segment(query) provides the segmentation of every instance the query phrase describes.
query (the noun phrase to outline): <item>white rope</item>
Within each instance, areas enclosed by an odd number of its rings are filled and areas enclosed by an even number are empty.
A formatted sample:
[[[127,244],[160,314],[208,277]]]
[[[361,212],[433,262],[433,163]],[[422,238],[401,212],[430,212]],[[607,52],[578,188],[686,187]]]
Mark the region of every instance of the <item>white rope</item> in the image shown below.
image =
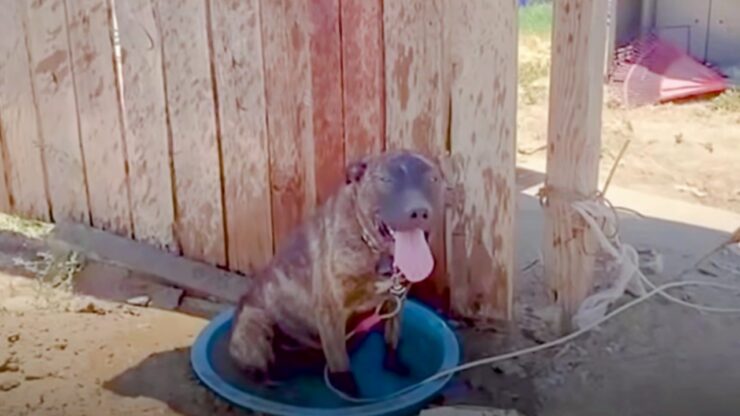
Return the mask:
[[[587,297],[580,306],[573,318],[577,330],[565,336],[543,344],[499,355],[472,361],[450,369],[439,372],[420,382],[383,397],[361,399],[352,397],[337,389],[331,384],[327,367],[324,372],[324,380],[328,388],[344,400],[354,403],[368,403],[395,398],[413,390],[422,385],[471,368],[487,365],[556,347],[579,337],[627,310],[640,304],[657,295],[677,304],[703,312],[724,313],[740,313],[740,308],[724,308],[701,305],[685,301],[667,293],[669,289],[689,286],[718,288],[740,293],[740,287],[718,283],[694,280],[670,282],[657,286],[646,277],[639,269],[639,256],[631,245],[620,243],[617,232],[610,240],[602,229],[609,225],[616,227],[616,212],[600,203],[604,198],[588,201],[580,201],[572,203],[573,208],[583,219],[603,250],[613,257],[620,270],[619,276],[611,287]],[[637,298],[607,313],[609,306],[624,295],[626,289],[635,294]],[[598,225],[598,219],[604,220],[604,227]],[[645,290],[645,285],[649,287],[649,291]]]

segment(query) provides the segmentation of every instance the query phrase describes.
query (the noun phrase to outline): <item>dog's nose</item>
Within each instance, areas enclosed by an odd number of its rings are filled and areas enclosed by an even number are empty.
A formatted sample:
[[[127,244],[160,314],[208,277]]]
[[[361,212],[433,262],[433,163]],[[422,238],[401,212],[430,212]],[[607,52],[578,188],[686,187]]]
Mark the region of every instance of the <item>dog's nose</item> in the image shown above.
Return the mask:
[[[411,209],[409,213],[409,215],[410,219],[414,220],[419,221],[427,220],[429,217],[429,209],[426,207],[416,207],[418,208]]]

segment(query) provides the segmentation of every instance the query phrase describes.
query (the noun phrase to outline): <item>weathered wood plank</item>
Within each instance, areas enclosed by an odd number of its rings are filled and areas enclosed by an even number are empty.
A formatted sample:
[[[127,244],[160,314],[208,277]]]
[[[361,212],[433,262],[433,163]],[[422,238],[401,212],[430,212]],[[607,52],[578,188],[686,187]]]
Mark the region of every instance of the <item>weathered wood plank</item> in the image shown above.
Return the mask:
[[[8,185],[6,181],[7,173],[10,164],[6,162],[4,154],[7,153],[4,149],[0,155],[3,158],[0,162],[0,170],[3,174],[3,176],[0,180],[0,212],[9,213],[12,211],[11,197]],[[0,140],[2,140],[2,136],[0,134]]]
[[[1,0],[0,5],[0,25],[5,33],[0,38],[0,133],[6,154],[4,170],[7,178],[7,189],[0,189],[0,208],[5,212],[12,211],[21,216],[45,221],[49,220],[49,209],[46,190],[46,181],[41,153],[40,137],[37,113],[29,65],[25,33],[26,12],[21,0]],[[12,195],[12,208],[10,204],[10,195]],[[3,180],[0,186],[6,186]]]
[[[446,149],[446,140],[444,126],[446,103],[446,90],[443,84],[443,0],[406,0],[384,2],[384,20],[386,103],[386,131],[388,139],[387,148],[411,148],[432,154],[438,154]]]
[[[384,149],[385,135],[385,97],[383,23],[383,9],[381,0],[344,0],[341,4],[343,74],[345,152],[345,159],[349,161],[356,160],[366,155],[379,153]]]
[[[548,133],[547,175],[545,185],[546,197],[543,246],[545,274],[550,281],[554,297],[563,309],[562,330],[570,330],[570,319],[592,288],[594,257],[586,252],[585,236],[586,224],[573,211],[571,204],[576,199],[590,198],[597,189],[600,146],[603,87],[603,75],[606,28],[606,0],[564,0],[554,3],[552,60]]]
[[[515,0],[492,2],[484,0],[466,0],[460,2],[448,1],[445,16],[446,48],[451,66],[451,124],[450,129],[452,153],[456,161],[456,182],[464,184],[464,198],[452,213],[449,224],[454,246],[448,264],[450,273],[452,306],[456,313],[472,318],[483,319],[511,319],[514,271],[514,216],[516,208],[515,194],[515,144],[517,89],[517,8]]]
[[[265,77],[267,104],[269,147],[270,151],[273,221],[273,236],[276,246],[299,223],[314,210],[316,203],[316,192],[311,91],[311,75],[309,45],[310,33],[308,2],[288,0],[262,1],[263,52],[265,61]]]
[[[226,264],[226,255],[218,142],[206,14],[206,2],[202,0],[157,0],[156,4],[162,36],[166,92],[174,169],[174,186],[176,194],[176,235],[184,255],[194,259],[220,265]]]
[[[126,268],[140,275],[150,277],[155,281],[182,289],[189,295],[215,299],[235,304],[250,284],[249,279],[204,263],[194,261],[179,255],[162,251],[149,244],[135,241],[83,225],[66,223],[56,226],[47,239],[51,250],[73,250],[82,252],[87,259],[105,262]]]
[[[53,218],[56,221],[74,221],[89,223],[89,207],[76,107],[76,101],[66,22],[65,0],[36,0],[24,2],[27,9],[27,24],[26,29],[33,83],[38,111],[44,160]]]
[[[80,133],[88,185],[91,218],[93,226],[128,237],[132,236],[132,229],[127,176],[125,164],[125,152],[113,52],[111,11],[107,0],[67,0],[67,19],[75,81]]]
[[[246,273],[265,264],[272,255],[272,220],[269,181],[269,161],[260,18],[259,0],[220,0],[211,2],[211,10],[214,64],[218,95],[218,102],[224,177],[224,195],[230,268]]]
[[[448,92],[444,82],[443,23],[444,2],[440,0],[406,0],[384,2],[384,27],[386,104],[386,149],[405,148],[414,149],[429,155],[439,155],[446,152],[446,124]],[[440,222],[434,233],[436,237],[432,249],[435,259],[435,267],[431,277],[415,287],[416,293],[427,302],[433,303],[436,307],[447,308],[449,283],[447,279],[444,222]]]
[[[312,94],[313,126],[314,130],[316,192],[319,204],[327,199],[344,180],[344,143],[342,97],[342,79],[339,0],[311,0],[309,4],[311,27],[310,39]]]
[[[129,170],[129,182],[132,218],[136,239],[170,250],[178,248],[173,234],[174,220],[173,189],[163,73],[161,35],[156,22],[153,7],[150,0],[115,1],[115,13],[121,51],[121,77],[126,146]]]

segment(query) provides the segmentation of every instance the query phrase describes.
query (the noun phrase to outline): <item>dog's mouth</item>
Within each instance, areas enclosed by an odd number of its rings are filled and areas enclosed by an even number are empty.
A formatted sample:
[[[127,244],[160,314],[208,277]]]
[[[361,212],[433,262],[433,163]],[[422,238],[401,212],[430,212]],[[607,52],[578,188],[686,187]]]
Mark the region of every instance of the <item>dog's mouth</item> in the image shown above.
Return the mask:
[[[429,244],[429,231],[417,228],[409,230],[397,230],[392,228],[382,221],[379,221],[377,229],[381,237],[387,241],[393,243],[393,250],[394,266],[399,268],[405,278],[411,282],[417,282],[423,280],[431,274],[434,266],[434,261]]]
[[[378,223],[377,230],[380,236],[388,242],[394,242],[393,234],[398,231],[395,231],[384,222],[379,220]],[[423,229],[424,238],[427,243],[429,242],[430,232]]]

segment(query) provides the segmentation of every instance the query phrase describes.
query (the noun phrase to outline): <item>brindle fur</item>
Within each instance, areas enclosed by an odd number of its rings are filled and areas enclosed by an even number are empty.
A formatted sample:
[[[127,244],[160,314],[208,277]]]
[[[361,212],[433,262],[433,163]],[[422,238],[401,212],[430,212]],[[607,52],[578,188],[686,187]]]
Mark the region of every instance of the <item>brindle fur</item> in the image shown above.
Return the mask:
[[[370,310],[387,300],[388,276],[392,271],[392,243],[378,230],[377,215],[381,197],[392,191],[387,181],[389,160],[405,151],[398,151],[367,158],[348,166],[347,183],[323,204],[312,218],[294,231],[267,266],[255,276],[255,284],[242,297],[236,310],[229,348],[231,356],[242,369],[253,374],[268,374],[289,348],[285,345],[289,340],[298,346],[322,350],[331,374],[344,378],[346,390],[355,390],[354,380],[351,376],[346,345],[346,323],[352,314]],[[396,357],[400,334],[400,316],[386,322],[385,336],[387,347],[385,365],[401,373],[408,370]],[[438,188],[438,194],[443,196],[442,172],[435,161],[416,155],[430,165],[428,174]],[[435,205],[433,209],[441,215],[443,208]]]

